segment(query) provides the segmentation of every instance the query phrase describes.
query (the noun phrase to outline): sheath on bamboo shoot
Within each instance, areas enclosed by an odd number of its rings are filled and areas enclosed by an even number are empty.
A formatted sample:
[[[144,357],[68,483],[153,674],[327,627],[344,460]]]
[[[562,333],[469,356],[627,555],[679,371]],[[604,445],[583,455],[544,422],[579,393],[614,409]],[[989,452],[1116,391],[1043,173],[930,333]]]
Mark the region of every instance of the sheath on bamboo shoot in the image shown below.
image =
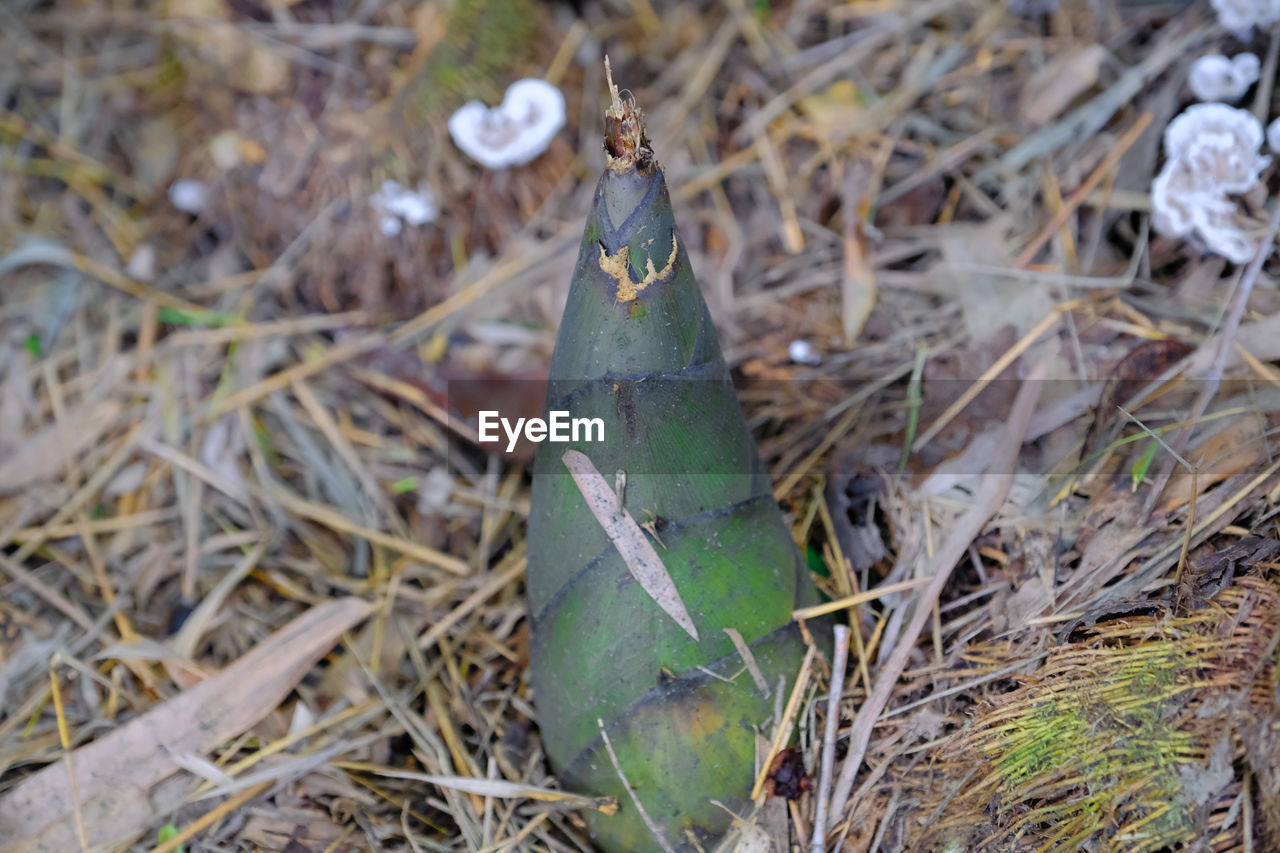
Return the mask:
[[[661,849],[633,803],[633,793],[668,844],[678,850],[710,849],[732,819],[713,799],[740,814],[747,809],[755,770],[757,730],[766,736],[778,689],[789,690],[806,649],[790,613],[817,595],[781,515],[742,413],[708,313],[675,223],[664,176],[648,144],[640,112],[614,91],[605,121],[608,164],[596,188],[554,353],[547,409],[604,421],[604,441],[542,445],[535,469],[529,533],[528,589],[533,620],[532,675],[544,748],[564,787],[585,793],[618,795],[618,815],[589,814],[594,841],[607,852]],[[664,608],[633,574],[635,544],[599,518],[601,512],[630,516],[656,554],[695,630]],[[566,449],[580,451],[609,486],[609,506],[590,506],[591,487],[575,480],[566,464]],[[751,672],[726,629],[738,631],[749,648],[756,672]],[[621,775],[607,752],[599,720],[616,754]]]

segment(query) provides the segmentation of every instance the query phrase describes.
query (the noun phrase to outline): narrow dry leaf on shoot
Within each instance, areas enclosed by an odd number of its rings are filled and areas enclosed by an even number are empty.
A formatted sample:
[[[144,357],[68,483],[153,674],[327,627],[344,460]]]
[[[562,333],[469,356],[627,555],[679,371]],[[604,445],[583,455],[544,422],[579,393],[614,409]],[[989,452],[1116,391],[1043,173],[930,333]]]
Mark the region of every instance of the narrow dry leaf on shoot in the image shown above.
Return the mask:
[[[726,627],[724,631],[729,636],[757,687],[765,697],[772,696],[772,689],[765,679],[748,645],[736,629]]]
[[[599,523],[632,575],[653,601],[696,641],[698,632],[678,591],[660,557],[630,513],[618,501],[616,491],[611,488],[585,454],[569,449],[562,457],[565,466],[570,472],[590,511]]]

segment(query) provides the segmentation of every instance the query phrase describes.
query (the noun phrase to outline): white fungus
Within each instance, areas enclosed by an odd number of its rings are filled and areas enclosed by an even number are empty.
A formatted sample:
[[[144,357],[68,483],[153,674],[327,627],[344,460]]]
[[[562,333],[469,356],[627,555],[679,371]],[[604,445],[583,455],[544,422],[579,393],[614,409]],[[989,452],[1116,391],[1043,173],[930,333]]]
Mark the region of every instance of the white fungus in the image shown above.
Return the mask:
[[[1234,103],[1238,102],[1259,77],[1260,63],[1256,55],[1244,53],[1232,58],[1214,54],[1200,57],[1193,63],[1188,76],[1188,84],[1196,98],[1202,101]]]
[[[419,226],[435,220],[439,214],[437,202],[429,186],[421,182],[416,190],[407,189],[394,180],[386,180],[379,191],[372,195],[369,200],[370,206],[379,214],[379,228],[385,236],[394,236],[400,233],[404,224]]]
[[[1210,251],[1220,255],[1235,263],[1242,263],[1250,259],[1256,247],[1254,242],[1236,221],[1237,207],[1224,193],[1195,189],[1180,161],[1170,161],[1154,181],[1152,190],[1153,224],[1157,231],[1171,237],[1194,238]]]
[[[1257,248],[1256,240],[1243,228],[1237,205],[1229,196],[1247,192],[1257,184],[1260,173],[1271,160],[1257,152],[1264,138],[1260,122],[1248,111],[1214,103],[1194,105],[1175,118],[1166,130],[1164,139],[1167,162],[1152,186],[1153,226],[1161,233],[1171,237],[1191,238],[1210,250],[1238,264],[1248,260]]]
[[[1267,143],[1270,150],[1274,153],[1280,154],[1280,118],[1275,118],[1268,126],[1266,132]]]
[[[805,340],[797,339],[790,343],[788,350],[790,360],[797,364],[813,366],[821,364],[822,359],[820,354],[816,352],[812,345]]]
[[[1250,40],[1253,27],[1266,28],[1280,21],[1280,0],[1210,0],[1212,6],[1217,13],[1220,25],[1243,41]]]
[[[1250,112],[1218,103],[1192,105],[1173,120],[1166,129],[1164,139],[1166,155],[1171,159],[1186,161],[1197,180],[1200,188],[1223,190],[1230,193],[1244,193],[1255,184],[1261,171],[1269,164],[1270,159],[1258,153],[1264,137],[1261,124]]]
[[[155,279],[157,263],[157,250],[151,243],[141,243],[131,255],[126,265],[125,271],[127,275],[139,281],[150,282]]]
[[[206,205],[208,193],[206,184],[198,180],[182,179],[173,182],[168,191],[168,196],[172,204],[178,209],[188,213],[197,214],[203,211]]]
[[[565,99],[559,89],[542,79],[528,78],[513,83],[508,89],[500,106],[491,109],[479,101],[468,102],[450,117],[448,125],[453,140],[468,156],[490,169],[498,169],[529,163],[544,152],[565,121]]]
[[[1234,56],[1231,61],[1237,75],[1248,80],[1251,85],[1259,79],[1261,67],[1261,61],[1255,54],[1246,52]]]

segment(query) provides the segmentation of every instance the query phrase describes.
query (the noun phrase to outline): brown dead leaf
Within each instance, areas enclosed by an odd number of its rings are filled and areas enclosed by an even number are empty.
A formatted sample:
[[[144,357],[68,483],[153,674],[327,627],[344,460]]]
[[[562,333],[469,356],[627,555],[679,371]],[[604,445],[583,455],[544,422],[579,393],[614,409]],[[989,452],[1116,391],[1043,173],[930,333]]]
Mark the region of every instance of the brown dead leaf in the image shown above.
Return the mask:
[[[871,200],[871,182],[873,178],[873,169],[870,163],[860,159],[851,166],[846,176],[843,201],[844,219],[844,258],[841,293],[842,301],[842,321],[846,345],[852,347],[876,301],[875,251],[864,223],[868,222]]]
[[[0,800],[0,853],[61,853],[81,849],[76,839],[76,811],[97,849],[126,843],[155,820],[150,791],[180,770],[174,755],[203,753],[248,729],[274,709],[320,657],[328,652],[339,637],[369,614],[372,605],[354,597],[326,603],[307,611],[220,672],[71,754],[70,761],[59,760],[27,779]],[[74,788],[68,776],[68,765],[74,766]],[[78,806],[73,800],[73,791],[78,792]]]
[[[1019,112],[1024,120],[1033,127],[1045,125],[1059,115],[1078,97],[1097,83],[1100,67],[1107,57],[1107,50],[1100,44],[1092,44],[1062,53],[1032,76],[1023,87],[1019,100]]]
[[[65,425],[51,424],[13,447],[7,458],[0,460],[0,494],[14,494],[22,492],[33,483],[57,476],[70,460],[98,444],[101,437],[113,426],[123,410],[121,404],[115,401],[105,401],[95,405],[82,407],[68,414]]]
[[[170,183],[178,165],[181,148],[176,130],[171,120],[166,116],[159,116],[143,122],[126,137],[127,141],[126,153],[133,168],[133,174],[149,191],[157,192]]]
[[[582,494],[590,511],[600,524],[624,561],[632,575],[651,598],[696,641],[698,633],[673,581],[661,559],[629,512],[619,504],[616,494],[586,455],[578,451],[569,450],[561,457]]]
[[[272,815],[250,814],[244,829],[237,835],[241,841],[257,845],[262,849],[275,851],[297,850],[300,840],[307,843],[302,846],[302,850],[332,850],[348,833],[340,826],[332,822],[328,813],[315,806],[302,806],[294,814],[306,821]],[[340,847],[336,849],[344,850],[357,848]]]
[[[1101,484],[1097,493],[1091,497],[1085,516],[1079,528],[1076,546],[1080,553],[1079,565],[1059,594],[1058,606],[1065,606],[1080,596],[1092,593],[1137,554],[1134,549],[1159,529],[1142,513],[1142,499],[1133,493],[1128,472],[1118,472]]]
[[[1017,224],[1012,214],[996,216],[981,224],[953,223],[939,234],[937,242],[943,258],[930,272],[929,288],[956,300],[961,306],[965,327],[975,344],[987,343],[1005,326],[1012,325],[1018,338],[1036,326],[1055,308],[1055,300],[1047,287],[1027,287],[1025,282],[1002,276],[974,275],[974,268],[1011,268],[1016,264],[1008,235],[1016,230]]]
[[[1169,338],[1141,342],[1128,351],[1112,369],[1100,396],[1096,417],[1086,434],[1082,457],[1087,459],[1095,452],[1111,443],[1116,437],[1123,424],[1128,422],[1121,411],[1121,407],[1134,405],[1131,398],[1193,351],[1194,347],[1176,339]],[[1138,404],[1143,406],[1157,397],[1154,393]],[[1166,385],[1159,393],[1165,393],[1171,387]]]
[[[1189,461],[1200,464],[1196,476],[1181,471],[1170,480],[1161,494],[1161,505],[1164,511],[1171,511],[1189,502],[1193,486],[1199,495],[1214,485],[1237,473],[1264,462],[1266,422],[1261,414],[1251,413],[1240,416],[1224,429],[1190,450],[1188,454]]]
[[[1029,619],[1039,616],[1052,608],[1054,601],[1054,589],[1039,573],[1029,577],[1013,591],[1001,590],[998,595],[999,605],[993,609],[993,627],[1000,632],[1028,624]]]
[[[230,19],[230,6],[215,0],[170,0],[164,12],[178,24],[174,31],[197,49],[205,59],[216,64],[225,73],[225,79],[237,88],[255,94],[269,94],[282,91],[289,80],[290,65],[286,58],[266,44],[253,38]]]
[[[361,662],[368,662],[375,673],[392,672],[405,653],[407,637],[415,637],[424,631],[431,620],[430,612],[426,607],[397,607],[390,616],[371,619],[350,639],[350,646],[355,655],[345,655],[330,663],[319,681],[317,695],[324,697],[341,697],[355,705],[362,704],[370,698],[373,691]]]
[[[812,121],[814,136],[821,137],[827,135],[836,128],[848,122],[850,118],[865,109],[865,97],[859,93],[854,83],[846,80],[836,82],[820,93],[810,95],[800,99],[797,106]]]

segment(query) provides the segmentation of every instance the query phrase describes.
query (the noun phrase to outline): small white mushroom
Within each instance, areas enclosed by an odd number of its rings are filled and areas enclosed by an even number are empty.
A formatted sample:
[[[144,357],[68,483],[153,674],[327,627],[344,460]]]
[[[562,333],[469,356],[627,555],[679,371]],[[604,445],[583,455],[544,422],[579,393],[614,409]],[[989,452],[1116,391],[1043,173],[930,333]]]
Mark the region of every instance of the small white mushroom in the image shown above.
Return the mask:
[[[1261,67],[1261,61],[1255,54],[1246,52],[1234,56],[1231,61],[1237,74],[1251,85],[1259,79]]]
[[[1243,41],[1251,39],[1253,27],[1266,28],[1280,21],[1280,0],[1210,0],[1212,6],[1217,13],[1220,25]]]
[[[543,80],[529,77],[512,84],[508,89],[500,106],[491,109],[478,101],[468,102],[450,117],[448,125],[453,140],[468,156],[490,169],[499,169],[531,162],[544,152],[565,121],[565,99],[559,89]]]
[[[790,360],[797,364],[813,366],[821,364],[822,357],[809,342],[798,338],[789,344],[788,352]]]
[[[1199,58],[1193,63],[1188,76],[1188,84],[1196,98],[1202,101],[1234,103],[1241,99],[1258,78],[1260,64],[1256,55],[1245,53],[1230,59],[1221,55],[1207,55]]]
[[[150,282],[155,279],[157,263],[157,250],[151,243],[143,243],[138,246],[128,260],[125,271],[127,275],[139,281]]]
[[[1236,263],[1247,261],[1256,249],[1256,241],[1250,234],[1236,204],[1228,196],[1245,193],[1253,188],[1270,159],[1257,153],[1264,137],[1261,124],[1251,113],[1221,104],[1200,104],[1189,108],[1171,122],[1164,137],[1167,162],[1152,185],[1153,226],[1163,235],[1191,239]]]
[[[418,191],[410,191],[406,189],[390,198],[387,203],[387,210],[405,221],[408,225],[419,226],[434,220],[438,214],[437,208],[433,196],[421,186]]]
[[[1270,150],[1274,153],[1280,154],[1280,118],[1275,118],[1268,126],[1266,132],[1267,143]]]
[[[207,187],[202,181],[187,179],[181,179],[173,182],[168,191],[168,196],[172,204],[178,209],[188,213],[197,214],[203,211],[207,203],[208,193]]]
[[[369,200],[370,206],[378,213],[380,229],[385,236],[394,236],[400,233],[404,224],[419,226],[435,220],[439,214],[438,205],[429,185],[421,182],[416,191],[408,189],[393,180],[386,180],[379,191],[372,195]]]
[[[1243,38],[1247,38],[1256,22],[1256,17],[1253,0],[1210,0],[1212,6],[1216,12],[1221,26],[1234,34],[1240,34]]]

